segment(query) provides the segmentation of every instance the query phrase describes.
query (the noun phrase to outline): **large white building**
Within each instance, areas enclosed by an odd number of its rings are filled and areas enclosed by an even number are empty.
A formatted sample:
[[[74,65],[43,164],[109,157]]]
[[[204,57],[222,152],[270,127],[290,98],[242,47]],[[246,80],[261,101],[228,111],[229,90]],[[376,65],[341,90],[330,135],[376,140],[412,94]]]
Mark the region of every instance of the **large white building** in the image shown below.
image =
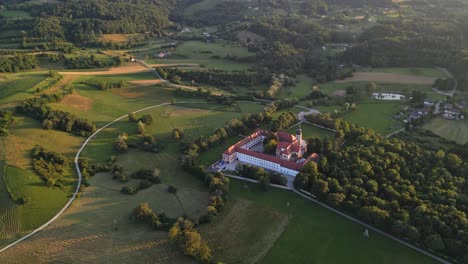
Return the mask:
[[[266,154],[262,152],[256,151],[253,148],[259,144],[263,144],[264,139],[271,133],[263,130],[257,130],[254,133],[228,148],[222,155],[222,160],[226,163],[231,163],[237,160],[244,163],[260,167],[287,175],[296,176],[302,167],[308,162],[317,158],[317,154],[313,154],[307,158],[303,157],[307,150],[307,144],[302,138],[302,130],[298,129],[296,136],[283,132],[276,133],[278,140],[276,152],[276,156]]]

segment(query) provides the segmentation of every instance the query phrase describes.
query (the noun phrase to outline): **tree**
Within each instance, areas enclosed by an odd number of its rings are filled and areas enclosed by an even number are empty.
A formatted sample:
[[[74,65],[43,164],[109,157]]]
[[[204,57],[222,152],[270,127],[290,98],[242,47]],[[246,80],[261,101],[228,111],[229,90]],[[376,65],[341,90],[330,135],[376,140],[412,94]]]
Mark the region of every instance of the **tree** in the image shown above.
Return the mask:
[[[269,188],[270,184],[270,180],[269,176],[265,173],[260,176],[258,180],[258,184],[260,185],[261,189],[265,191]]]
[[[153,214],[153,212],[151,208],[148,203],[141,203],[133,210],[133,214],[137,220],[141,222],[145,222],[151,220],[151,218]]]
[[[452,171],[457,169],[463,162],[458,155],[451,153],[447,155],[446,162],[447,167]]]
[[[117,139],[114,143],[114,147],[116,151],[122,153],[127,151],[128,150],[128,146],[125,140],[121,139]]]
[[[138,120],[137,127],[138,134],[144,134],[145,132],[145,123],[144,123],[140,120],[139,122]]]
[[[427,236],[424,241],[425,245],[430,249],[434,251],[440,251],[444,249],[445,248],[444,243],[442,239],[439,234],[434,234]]]
[[[377,86],[375,82],[368,82],[366,85],[366,91],[368,94],[372,94],[373,93],[377,90]]]
[[[153,123],[153,119],[151,115],[150,114],[146,114],[144,115],[138,120],[144,123],[146,125],[151,125]]]
[[[137,121],[136,114],[135,112],[132,112],[128,114],[128,118],[130,122],[135,122]]]
[[[316,194],[318,196],[323,198],[326,197],[327,194],[329,190],[328,186],[328,182],[320,179],[312,183],[312,193]]]

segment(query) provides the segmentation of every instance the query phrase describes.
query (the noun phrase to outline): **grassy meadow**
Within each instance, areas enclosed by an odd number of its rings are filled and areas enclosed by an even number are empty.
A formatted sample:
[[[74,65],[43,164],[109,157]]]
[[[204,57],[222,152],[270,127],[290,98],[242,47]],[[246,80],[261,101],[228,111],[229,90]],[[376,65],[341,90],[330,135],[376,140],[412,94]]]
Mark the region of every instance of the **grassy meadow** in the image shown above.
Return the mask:
[[[159,53],[160,49],[150,50],[142,53],[138,53],[137,56],[149,56],[149,62],[164,63],[170,64],[171,63],[191,63],[198,64],[204,67],[222,70],[245,70],[253,66],[248,63],[242,63],[223,59],[226,56],[235,56],[239,58],[251,56],[255,55],[255,53],[250,52],[246,49],[237,45],[222,41],[219,41],[211,43],[207,43],[199,41],[186,41],[176,47],[175,54],[172,55],[166,58],[161,59],[154,57]]]
[[[352,222],[289,191],[273,189],[262,193],[256,185],[233,180],[231,182],[230,195],[231,199],[245,199],[262,208],[266,207],[288,217],[289,222],[286,228],[277,241],[271,241],[272,247],[266,255],[259,263],[346,263],[350,262],[357,263],[374,263],[378,259],[380,263],[386,264],[399,263],[436,263],[435,261],[397,243],[371,231],[369,239],[364,239],[362,233],[365,228]],[[264,214],[256,214],[256,218],[262,219]],[[244,228],[257,228],[262,226],[244,226]],[[279,217],[276,223],[281,222]],[[237,251],[234,247],[232,251]]]
[[[448,120],[441,118],[435,118],[428,123],[423,126],[423,128],[432,132],[446,139],[454,141],[459,144],[463,144],[468,143],[468,120]]]

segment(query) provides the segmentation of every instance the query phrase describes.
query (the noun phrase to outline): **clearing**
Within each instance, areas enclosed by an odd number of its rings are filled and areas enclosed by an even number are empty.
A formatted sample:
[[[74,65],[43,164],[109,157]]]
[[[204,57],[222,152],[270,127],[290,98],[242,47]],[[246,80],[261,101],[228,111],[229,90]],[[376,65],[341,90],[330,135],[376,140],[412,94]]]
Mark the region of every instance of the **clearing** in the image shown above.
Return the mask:
[[[449,140],[453,140],[459,144],[464,144],[468,142],[468,120],[448,120],[441,118],[435,118],[430,122],[423,126],[423,128],[428,130],[440,136]]]

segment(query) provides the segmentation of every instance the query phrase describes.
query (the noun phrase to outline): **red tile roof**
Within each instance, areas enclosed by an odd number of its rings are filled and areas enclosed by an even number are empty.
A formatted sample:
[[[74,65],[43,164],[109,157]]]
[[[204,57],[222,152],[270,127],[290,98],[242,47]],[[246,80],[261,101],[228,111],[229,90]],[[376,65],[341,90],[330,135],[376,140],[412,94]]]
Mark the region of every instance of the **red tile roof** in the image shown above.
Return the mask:
[[[294,162],[295,161],[284,160],[278,157],[261,153],[246,149],[241,148],[242,146],[255,139],[262,135],[268,136],[266,135],[270,134],[266,131],[258,129],[251,135],[245,138],[228,148],[223,154],[231,155],[236,152],[264,160],[279,164],[283,167],[294,170],[298,171],[308,162],[313,159],[317,159],[317,153],[312,155],[304,161],[300,163]],[[295,136],[284,132],[278,132],[277,134],[280,141],[278,144],[278,147],[284,146],[286,151],[300,152],[300,145]]]

